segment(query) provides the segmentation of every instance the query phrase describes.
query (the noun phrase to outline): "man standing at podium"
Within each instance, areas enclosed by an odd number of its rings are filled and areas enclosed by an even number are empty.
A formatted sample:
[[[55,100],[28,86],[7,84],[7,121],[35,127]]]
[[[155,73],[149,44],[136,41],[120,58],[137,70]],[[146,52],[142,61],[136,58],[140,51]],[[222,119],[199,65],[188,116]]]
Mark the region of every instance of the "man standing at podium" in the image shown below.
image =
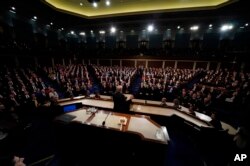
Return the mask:
[[[133,97],[133,95],[129,96],[131,97],[126,97],[122,92],[122,85],[121,87],[120,85],[116,87],[116,91],[113,95],[114,106],[113,110],[116,112],[129,113],[131,101]]]

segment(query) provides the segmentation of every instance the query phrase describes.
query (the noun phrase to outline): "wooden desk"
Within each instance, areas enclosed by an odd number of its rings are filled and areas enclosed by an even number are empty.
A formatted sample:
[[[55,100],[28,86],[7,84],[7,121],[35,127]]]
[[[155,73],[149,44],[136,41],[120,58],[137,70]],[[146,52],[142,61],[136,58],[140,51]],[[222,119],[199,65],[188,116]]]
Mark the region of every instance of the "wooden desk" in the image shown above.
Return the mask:
[[[146,104],[145,105],[145,100],[137,99],[133,99],[132,102],[130,111],[135,113],[153,115],[157,115],[170,117],[174,115],[175,115],[196,126],[201,127],[212,128],[212,126],[208,123],[211,121],[211,117],[208,116],[204,114],[198,112],[197,111],[195,116],[189,114],[188,108],[181,106],[181,109],[177,110],[173,108],[172,109],[173,103],[167,101],[167,106],[168,104],[169,108],[162,107],[160,106],[161,102],[157,101],[147,100]],[[96,107],[106,109],[113,109],[114,104],[113,103],[112,98],[111,96],[107,96],[101,95],[101,99],[86,98],[80,97],[75,98],[71,99],[67,99],[59,100],[59,105],[62,106],[81,102],[84,105],[91,107]],[[236,129],[235,129],[230,125],[223,122],[222,121],[222,126],[224,130],[229,130],[229,134],[235,135],[234,134],[236,133]]]
[[[96,113],[90,113],[85,109],[83,108],[76,111],[68,113],[59,116],[54,120],[66,123],[77,121],[85,125],[90,125],[98,127],[107,128],[113,130],[118,130],[122,132],[131,132],[140,135],[143,140],[157,142],[163,144],[167,144],[170,139],[167,131],[166,127],[161,126],[152,120],[147,116],[133,115],[118,113],[113,112],[109,111],[98,110]],[[120,123],[120,118],[126,118],[126,124],[122,125]],[[104,126],[102,125],[103,121],[105,121],[105,125]]]
[[[130,111],[136,113],[154,115],[158,115],[167,116],[169,117],[175,115],[187,121],[200,127],[211,127],[208,123],[211,119],[210,117],[200,113],[196,112],[197,117],[188,114],[188,109],[186,108],[181,106],[181,110],[178,111],[172,108],[168,108],[160,107],[160,102],[156,101],[147,101],[146,105],[144,104],[144,100],[133,99]],[[114,104],[110,96],[101,96],[101,99],[92,99],[88,98],[80,99],[76,99],[63,101],[59,101],[59,105],[62,106],[68,105],[70,104],[79,103],[79,102],[86,106],[92,107],[96,107],[106,109],[113,109]],[[173,106],[173,103],[166,103],[170,106]]]

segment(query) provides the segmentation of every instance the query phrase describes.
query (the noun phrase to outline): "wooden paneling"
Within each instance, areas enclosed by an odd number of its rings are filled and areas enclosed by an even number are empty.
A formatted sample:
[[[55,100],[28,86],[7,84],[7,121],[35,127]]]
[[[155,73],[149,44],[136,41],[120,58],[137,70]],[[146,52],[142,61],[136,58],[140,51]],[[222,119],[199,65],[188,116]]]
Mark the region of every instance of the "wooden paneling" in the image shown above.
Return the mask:
[[[41,66],[52,66],[52,64],[51,57],[38,57],[38,64]]]
[[[122,66],[129,67],[134,67],[135,65],[135,61],[133,60],[122,60]]]
[[[148,61],[148,67],[162,68],[162,65],[163,61]]]
[[[7,65],[5,66],[11,67],[15,67],[16,63],[15,62],[15,57],[14,56],[10,56],[6,55],[7,56],[1,55],[0,56],[0,63],[1,67]]]
[[[217,66],[218,63],[216,62],[211,62],[210,65],[209,70],[216,70]]]
[[[192,69],[193,67],[194,62],[187,62],[179,61],[177,65],[177,68],[182,69]]]
[[[208,62],[197,62],[196,65],[196,69],[199,68],[206,69],[207,67]]]
[[[227,62],[222,62],[220,68],[225,69],[226,68],[230,70],[233,68],[233,63]]]
[[[91,64],[97,65],[97,60],[93,59],[91,59],[90,61],[90,65]]]
[[[54,57],[54,64],[62,64],[63,62],[62,63],[62,58],[56,57]]]
[[[106,66],[110,66],[111,64],[110,65],[110,60],[99,60],[99,65]]]
[[[35,66],[35,64],[34,57],[27,57],[23,56],[18,58],[19,64],[20,66],[25,67],[30,67]]]
[[[140,66],[141,66],[145,67],[146,65],[146,61],[137,61],[137,67]]]
[[[165,61],[165,69],[166,67],[170,67],[174,68],[175,62],[176,61]]]
[[[120,66],[120,60],[112,60],[112,66]]]

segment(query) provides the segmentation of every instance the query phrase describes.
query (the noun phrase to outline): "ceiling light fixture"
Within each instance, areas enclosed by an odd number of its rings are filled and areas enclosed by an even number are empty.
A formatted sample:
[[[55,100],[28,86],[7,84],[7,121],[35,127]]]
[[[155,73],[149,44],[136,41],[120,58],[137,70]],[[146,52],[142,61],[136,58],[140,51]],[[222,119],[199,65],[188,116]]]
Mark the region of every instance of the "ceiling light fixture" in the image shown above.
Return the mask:
[[[199,26],[195,26],[197,25],[190,27],[190,30],[195,31],[197,31],[199,28]]]
[[[148,32],[152,32],[154,30],[154,26],[151,24],[150,26],[149,24],[147,28]]]
[[[80,3],[80,6],[83,6],[83,3]]]
[[[105,6],[110,6],[110,4],[111,4],[109,0],[106,0],[105,4],[107,5]]]
[[[85,32],[80,32],[79,35],[84,36],[86,35]]]
[[[224,24],[226,25],[222,25],[220,29],[223,33],[225,31],[232,30],[233,29],[233,25],[231,24]]]
[[[116,28],[115,27],[111,27],[110,31],[111,33],[115,33],[116,32]]]
[[[98,2],[99,4],[100,0],[88,0],[88,2],[92,4],[92,6],[96,8],[97,6],[98,8]]]
[[[94,6],[95,8],[99,6],[98,5],[95,1],[93,4],[93,8]]]

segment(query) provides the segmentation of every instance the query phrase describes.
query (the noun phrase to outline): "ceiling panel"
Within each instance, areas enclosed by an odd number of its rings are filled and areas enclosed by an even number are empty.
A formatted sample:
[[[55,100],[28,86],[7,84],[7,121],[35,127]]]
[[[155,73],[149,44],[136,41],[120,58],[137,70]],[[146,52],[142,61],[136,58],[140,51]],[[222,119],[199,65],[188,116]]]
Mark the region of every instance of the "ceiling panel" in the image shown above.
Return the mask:
[[[238,0],[110,0],[110,7],[105,5],[106,0],[102,0],[97,3],[99,7],[93,7],[93,4],[88,2],[87,0],[41,0],[55,9],[64,12],[71,14],[76,15],[87,18],[98,18],[116,16],[130,15],[150,13],[154,13],[174,11],[183,11],[211,9],[217,8],[231,3]]]

